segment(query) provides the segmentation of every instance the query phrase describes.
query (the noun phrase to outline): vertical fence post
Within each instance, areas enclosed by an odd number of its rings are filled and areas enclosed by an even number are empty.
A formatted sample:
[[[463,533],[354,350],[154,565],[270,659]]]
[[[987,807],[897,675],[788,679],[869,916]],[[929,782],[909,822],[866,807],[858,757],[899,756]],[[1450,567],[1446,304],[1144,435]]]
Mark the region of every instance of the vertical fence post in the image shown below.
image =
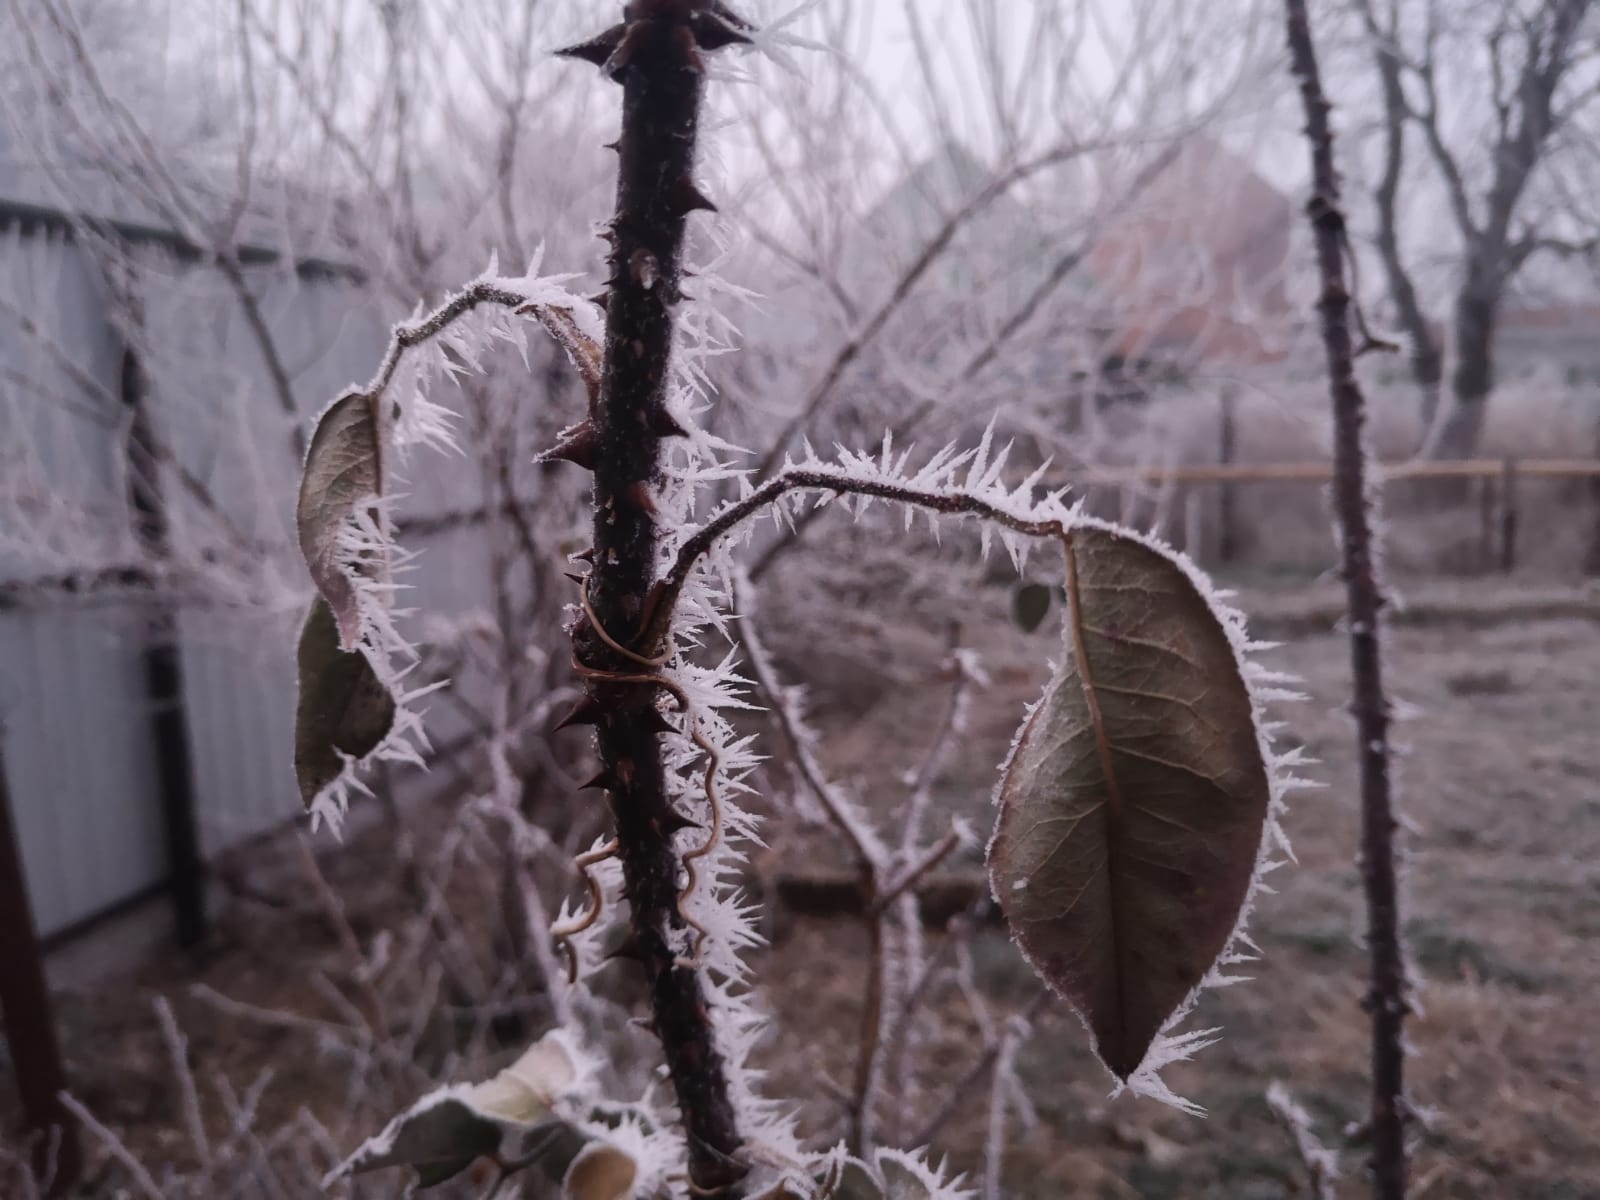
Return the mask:
[[[1590,476],[1589,489],[1594,505],[1594,522],[1591,542],[1589,547],[1585,565],[1586,573],[1592,576],[1600,576],[1600,473]],[[1594,451],[1596,460],[1600,462],[1600,410],[1597,410],[1596,418]]]
[[[1491,571],[1494,557],[1495,527],[1495,517],[1497,506],[1496,481],[1490,475],[1483,475],[1476,480],[1479,504],[1479,534],[1477,552],[1477,567],[1482,574]]]
[[[1183,549],[1195,562],[1203,562],[1207,551],[1204,526],[1203,489],[1196,485],[1190,485],[1184,489],[1184,508]]]
[[[1234,484],[1224,480],[1219,486],[1219,513],[1218,558],[1222,564],[1232,564],[1237,554],[1236,499]],[[1230,465],[1236,458],[1235,394],[1231,388],[1224,388],[1220,398],[1219,463],[1224,466]]]
[[[154,741],[177,942],[186,948],[199,944],[207,933],[204,866],[200,848],[188,725],[184,709],[182,667],[176,614],[167,604],[158,603],[143,637],[144,700],[150,711],[150,730]],[[138,516],[136,530],[141,546],[152,562],[159,565],[169,554],[169,522],[146,401],[143,371],[132,345],[123,346],[119,385],[122,401],[132,414],[128,448],[130,500]]]
[[[1516,566],[1517,535],[1520,516],[1518,507],[1517,464],[1514,458],[1508,457],[1503,460],[1501,483],[1501,520],[1500,569],[1503,574],[1510,574]]]
[[[80,1166],[75,1123],[58,1098],[66,1084],[39,940],[36,933],[20,846],[12,817],[3,756],[0,746],[0,1010],[14,1068],[24,1121],[37,1139],[32,1156],[37,1176],[51,1179],[51,1196],[61,1196],[75,1182]]]

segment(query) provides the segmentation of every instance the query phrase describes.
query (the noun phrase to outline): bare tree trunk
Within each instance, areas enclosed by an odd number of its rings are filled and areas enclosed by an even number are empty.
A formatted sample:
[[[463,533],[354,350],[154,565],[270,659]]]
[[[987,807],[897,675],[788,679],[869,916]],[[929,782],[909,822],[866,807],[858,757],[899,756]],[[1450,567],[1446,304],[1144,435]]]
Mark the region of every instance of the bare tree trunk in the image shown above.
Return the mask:
[[[1594,511],[1593,518],[1594,522],[1585,567],[1586,573],[1591,576],[1600,577],[1600,475],[1591,477],[1589,489],[1593,502]],[[1600,408],[1597,408],[1596,417],[1594,454],[1600,460]]]
[[[624,86],[620,164],[608,285],[606,342],[601,392],[592,420],[594,444],[594,568],[585,585],[599,630],[587,618],[574,630],[575,654],[588,683],[605,790],[613,813],[631,916],[630,954],[640,961],[650,982],[654,1030],[661,1039],[686,1131],[692,1184],[706,1193],[726,1194],[747,1172],[737,1156],[742,1143],[706,995],[698,970],[680,962],[678,945],[686,928],[679,907],[681,864],[673,836],[686,823],[671,806],[659,737],[662,726],[654,684],[608,680],[607,674],[637,681],[655,647],[636,646],[633,654],[619,653],[611,643],[636,644],[654,579],[659,535],[651,489],[658,477],[661,434],[671,426],[664,410],[686,219],[692,209],[704,206],[692,178],[704,74],[693,19],[704,8],[700,0],[659,0],[627,7],[631,19],[571,54],[597,62]]]
[[[1392,3],[1387,28],[1379,28],[1371,0],[1363,5],[1363,16],[1373,42],[1383,101],[1385,142],[1383,170],[1373,196],[1377,213],[1376,242],[1399,323],[1409,342],[1412,373],[1421,393],[1420,415],[1423,440],[1427,438],[1438,416],[1443,375],[1443,356],[1420,302],[1411,275],[1403,260],[1399,243],[1398,197],[1404,168],[1408,111],[1401,76],[1401,62],[1395,36],[1398,15]]]
[[[1498,299],[1494,289],[1464,289],[1457,299],[1455,310],[1456,359],[1451,379],[1454,407],[1444,420],[1435,447],[1436,455],[1446,458],[1469,458],[1477,451],[1485,422],[1487,405],[1494,386],[1493,340],[1495,333]]]
[[[1361,766],[1362,870],[1367,902],[1371,982],[1366,1001],[1372,1024],[1371,1163],[1373,1193],[1377,1200],[1403,1200],[1407,1175],[1403,1089],[1403,1020],[1408,1010],[1400,935],[1395,836],[1398,828],[1391,799],[1388,733],[1390,712],[1382,681],[1381,620],[1385,602],[1376,562],[1364,436],[1365,400],[1355,377],[1345,259],[1347,238],[1334,159],[1328,102],[1322,89],[1305,0],[1285,0],[1289,48],[1305,108],[1315,190],[1308,207],[1314,229],[1321,285],[1319,308],[1331,384],[1335,430],[1334,502],[1341,535],[1342,568],[1346,585],[1354,685],[1353,704]]]

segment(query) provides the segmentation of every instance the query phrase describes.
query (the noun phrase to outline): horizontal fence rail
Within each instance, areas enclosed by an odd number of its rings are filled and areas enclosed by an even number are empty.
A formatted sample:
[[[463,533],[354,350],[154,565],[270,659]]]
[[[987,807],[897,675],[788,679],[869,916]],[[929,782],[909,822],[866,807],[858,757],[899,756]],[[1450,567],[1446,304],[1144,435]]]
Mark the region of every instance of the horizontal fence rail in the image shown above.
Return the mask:
[[[1092,466],[1073,474],[1072,482],[1078,487],[1179,484],[1276,482],[1330,482],[1332,477],[1332,462],[1306,461],[1258,464],[1187,464],[1136,466]],[[1374,475],[1383,482],[1422,479],[1461,479],[1502,478],[1509,469],[1522,478],[1579,479],[1600,477],[1600,459],[1521,459],[1510,458],[1447,461],[1415,460],[1371,464]]]

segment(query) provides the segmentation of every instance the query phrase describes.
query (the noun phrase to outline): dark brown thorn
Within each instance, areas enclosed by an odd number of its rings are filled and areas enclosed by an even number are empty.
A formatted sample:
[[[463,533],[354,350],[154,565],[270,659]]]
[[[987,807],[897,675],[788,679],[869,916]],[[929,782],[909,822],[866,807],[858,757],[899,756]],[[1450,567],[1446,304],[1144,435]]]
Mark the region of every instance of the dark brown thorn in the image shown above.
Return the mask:
[[[604,711],[603,706],[592,697],[585,696],[554,726],[553,733],[572,727],[597,724]]]
[[[679,179],[674,188],[674,201],[678,210],[685,214],[698,210],[712,212],[718,211],[716,206],[699,188],[692,179],[685,175]]]
[[[582,586],[586,584],[587,580],[587,576],[572,572],[563,572],[565,577],[575,584]]]
[[[642,47],[647,46],[655,31],[656,23],[648,18],[640,18],[631,21],[623,27],[623,35],[613,51],[601,65],[601,70],[611,79],[619,81]]]
[[[594,790],[610,790],[614,786],[610,778],[608,771],[602,768],[586,782],[580,785],[579,791]]]
[[[690,27],[700,48],[709,52],[734,44],[750,44],[751,40],[743,31],[751,28],[749,23],[732,12],[724,5],[713,0],[703,11],[692,18]]]
[[[565,430],[556,445],[539,457],[538,462],[567,461],[592,472],[595,468],[596,434],[593,423],[586,420]]]
[[[652,412],[652,430],[659,437],[684,437],[688,436],[686,429],[664,406],[658,406]]]
[[[703,830],[706,826],[689,818],[676,810],[671,810],[662,823],[664,832],[669,836],[685,829]]]
[[[627,32],[627,25],[619,24],[588,41],[559,49],[554,52],[557,56],[573,58],[588,62],[603,69],[609,60],[623,42]]]
[[[639,723],[646,731],[657,734],[663,734],[679,732],[659,709],[651,707],[648,712],[640,715]]]
[[[610,294],[609,288],[604,288],[599,291],[586,298],[598,307],[603,311],[607,311],[609,306]]]
[[[592,565],[595,560],[595,552],[593,546],[569,555],[569,559],[573,561],[581,561]]]

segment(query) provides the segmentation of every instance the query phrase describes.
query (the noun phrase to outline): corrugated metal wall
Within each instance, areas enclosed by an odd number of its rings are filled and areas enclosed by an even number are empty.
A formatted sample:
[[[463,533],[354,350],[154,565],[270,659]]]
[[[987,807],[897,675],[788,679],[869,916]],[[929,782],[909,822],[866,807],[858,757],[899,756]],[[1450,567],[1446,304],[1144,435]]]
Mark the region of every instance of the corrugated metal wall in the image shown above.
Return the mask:
[[[228,515],[248,534],[286,547],[281,564],[273,560],[269,593],[183,609],[177,617],[201,848],[208,857],[301,811],[292,776],[293,647],[308,588],[292,548],[292,505],[299,464],[290,444],[293,422],[276,402],[261,354],[232,295],[187,271],[183,290],[143,297],[148,321],[174,344],[195,340],[194,371],[156,365],[150,381],[152,411],[178,459],[213,486]],[[47,936],[163,881],[167,874],[161,800],[140,654],[147,613],[69,604],[0,612],[0,732],[21,847],[40,933]],[[21,528],[0,528],[0,582],[132,558],[120,431],[67,402],[88,377],[116,397],[120,348],[93,271],[80,249],[59,239],[0,237],[0,369],[12,369],[0,379],[0,487],[71,498],[72,503]],[[293,378],[298,420],[303,423],[347,384],[372,374],[387,334],[350,286],[275,272],[258,279],[262,309]],[[430,538],[406,601],[445,614],[482,603],[488,557],[480,530],[468,526]],[[461,486],[428,483],[411,512],[470,509],[480,501]],[[169,491],[174,542],[199,535],[200,523],[181,494]],[[60,344],[69,363],[42,361],[39,340],[19,328],[20,312]],[[59,384],[48,394],[20,395],[16,375]],[[453,723],[441,709],[435,735],[448,740]],[[96,529],[81,528],[86,511],[104,514]]]

